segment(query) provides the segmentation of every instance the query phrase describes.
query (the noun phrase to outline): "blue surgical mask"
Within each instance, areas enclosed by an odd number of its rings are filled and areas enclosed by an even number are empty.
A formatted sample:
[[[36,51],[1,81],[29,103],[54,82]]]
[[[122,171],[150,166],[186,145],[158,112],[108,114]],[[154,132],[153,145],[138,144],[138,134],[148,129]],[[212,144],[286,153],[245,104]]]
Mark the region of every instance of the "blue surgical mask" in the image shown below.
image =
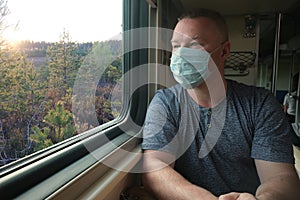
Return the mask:
[[[183,86],[184,88],[189,89],[193,88],[199,85],[204,82],[204,80],[208,74],[208,64],[210,59],[210,55],[207,51],[203,50],[188,48],[184,47],[180,47],[175,51],[172,54],[170,66],[172,72],[175,80]]]

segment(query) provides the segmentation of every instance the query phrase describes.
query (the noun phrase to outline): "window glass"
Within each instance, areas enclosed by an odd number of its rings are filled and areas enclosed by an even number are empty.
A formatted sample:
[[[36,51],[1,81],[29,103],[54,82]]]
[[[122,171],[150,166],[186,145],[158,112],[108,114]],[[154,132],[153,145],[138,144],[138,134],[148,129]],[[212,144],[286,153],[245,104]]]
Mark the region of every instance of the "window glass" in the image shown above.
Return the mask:
[[[119,83],[123,74],[122,55],[122,1],[118,0],[101,1],[95,0],[82,1],[78,0],[29,0],[25,1],[13,0],[6,1],[0,0],[0,99],[0,166],[4,165],[40,150],[82,133],[88,130],[116,119],[119,115],[122,107],[122,88]]]

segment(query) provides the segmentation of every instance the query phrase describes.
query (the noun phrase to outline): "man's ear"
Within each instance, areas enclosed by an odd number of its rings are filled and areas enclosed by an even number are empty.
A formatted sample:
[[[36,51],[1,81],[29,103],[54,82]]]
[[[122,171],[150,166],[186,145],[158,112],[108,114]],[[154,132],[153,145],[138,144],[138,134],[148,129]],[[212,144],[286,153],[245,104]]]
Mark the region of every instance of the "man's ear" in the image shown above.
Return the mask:
[[[230,53],[230,49],[231,45],[229,41],[227,41],[223,44],[222,49],[222,55],[221,55],[224,61],[229,57]]]

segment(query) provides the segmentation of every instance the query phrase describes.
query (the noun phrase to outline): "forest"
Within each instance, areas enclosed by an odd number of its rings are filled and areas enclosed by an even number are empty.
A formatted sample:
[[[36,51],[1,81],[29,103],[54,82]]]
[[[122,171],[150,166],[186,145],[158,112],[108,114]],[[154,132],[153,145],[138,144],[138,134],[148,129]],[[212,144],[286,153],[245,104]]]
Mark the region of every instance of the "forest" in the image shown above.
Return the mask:
[[[71,41],[69,33],[64,30],[58,41],[53,43],[43,42],[22,41],[12,46],[0,37],[0,108],[0,166],[1,166],[74,136],[94,127],[112,120],[119,114],[112,111],[111,106],[112,102],[115,106],[121,106],[121,100],[114,100],[113,103],[110,98],[112,90],[122,75],[122,61],[120,56],[122,48],[122,42],[117,40],[85,43],[79,43]],[[82,116],[75,116],[82,119],[75,119],[72,108],[72,104],[80,102],[73,94],[74,83],[78,77],[79,68],[83,65],[87,66],[92,70],[105,69],[99,78],[95,88],[80,88],[83,90],[88,90],[92,92],[94,102],[81,102],[80,107]],[[3,18],[8,14],[5,1],[0,0],[0,30],[6,29]],[[112,62],[104,66],[96,60],[99,54],[117,58]],[[95,114],[84,107],[90,104],[95,104],[95,111],[97,115],[97,122],[85,121],[84,120]],[[86,79],[92,71],[84,74]],[[35,62],[38,60],[42,60],[42,62]]]

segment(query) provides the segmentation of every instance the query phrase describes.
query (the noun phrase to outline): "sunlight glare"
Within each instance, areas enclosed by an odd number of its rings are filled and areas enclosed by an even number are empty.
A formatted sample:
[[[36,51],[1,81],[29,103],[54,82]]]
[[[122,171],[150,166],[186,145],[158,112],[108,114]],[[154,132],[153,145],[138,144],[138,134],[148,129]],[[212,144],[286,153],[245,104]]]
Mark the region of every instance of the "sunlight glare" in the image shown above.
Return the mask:
[[[8,7],[11,13],[6,17],[10,24],[18,24],[16,31],[11,28],[7,30],[3,35],[7,40],[12,41],[28,40],[33,41],[45,41],[49,42],[58,41],[60,36],[64,29],[69,32],[72,40],[80,42],[100,41],[107,40],[118,34],[122,31],[122,0],[116,0],[105,1],[101,0],[88,0],[84,1],[78,0],[29,0],[25,1],[15,0],[8,0]]]

